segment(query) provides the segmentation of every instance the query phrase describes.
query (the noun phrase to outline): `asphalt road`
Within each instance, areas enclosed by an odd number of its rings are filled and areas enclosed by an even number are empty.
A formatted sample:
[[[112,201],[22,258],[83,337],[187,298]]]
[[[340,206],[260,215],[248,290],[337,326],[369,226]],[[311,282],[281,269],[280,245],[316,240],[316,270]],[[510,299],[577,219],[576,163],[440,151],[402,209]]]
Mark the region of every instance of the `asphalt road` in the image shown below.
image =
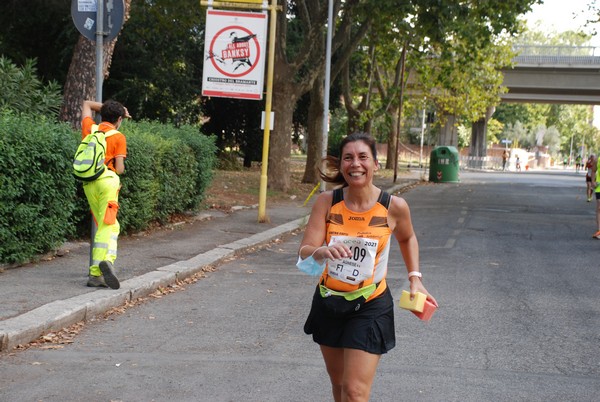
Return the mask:
[[[430,322],[422,322],[406,311],[396,309],[397,347],[382,358],[372,392],[372,401],[597,401],[600,394],[600,242],[590,237],[595,230],[593,203],[586,203],[584,176],[562,171],[542,173],[462,173],[460,184],[423,184],[402,195],[411,207],[414,225],[421,245],[421,267],[428,290],[433,293],[441,306]],[[294,267],[299,236],[292,236],[261,251],[227,262],[198,282],[179,291],[126,310],[123,314],[90,322],[71,344],[56,350],[29,349],[0,356],[0,401],[331,401],[329,382],[318,348],[302,330],[316,280],[301,273]],[[397,247],[393,248],[388,279],[395,299],[407,288],[406,272]]]

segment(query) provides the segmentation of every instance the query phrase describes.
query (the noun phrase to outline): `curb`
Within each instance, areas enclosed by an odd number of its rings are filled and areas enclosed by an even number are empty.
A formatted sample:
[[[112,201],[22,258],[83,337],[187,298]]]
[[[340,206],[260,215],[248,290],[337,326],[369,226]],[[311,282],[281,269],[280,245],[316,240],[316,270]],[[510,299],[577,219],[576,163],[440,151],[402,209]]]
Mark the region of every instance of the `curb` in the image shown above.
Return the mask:
[[[190,277],[208,267],[219,264],[227,259],[241,255],[255,248],[264,246],[284,235],[288,234],[305,226],[308,221],[309,214],[301,218],[216,248],[186,260],[171,264],[134,278],[121,282],[121,289],[108,291],[101,289],[63,300],[54,301],[16,317],[8,319],[0,323],[0,352],[9,351],[20,345],[27,344],[52,331],[58,331],[82,321],[86,321],[103,314],[113,308],[121,306],[138,298],[146,296],[154,292],[160,287],[165,287],[184,279]]]

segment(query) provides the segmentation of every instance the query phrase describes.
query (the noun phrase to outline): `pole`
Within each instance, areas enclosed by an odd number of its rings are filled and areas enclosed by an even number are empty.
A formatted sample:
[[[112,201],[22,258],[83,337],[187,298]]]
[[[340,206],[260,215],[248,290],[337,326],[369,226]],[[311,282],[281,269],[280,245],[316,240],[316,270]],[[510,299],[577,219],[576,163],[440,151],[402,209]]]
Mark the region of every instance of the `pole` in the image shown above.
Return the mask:
[[[102,103],[103,71],[103,44],[104,34],[103,30],[104,24],[104,0],[97,0],[96,21],[96,45],[95,49],[96,57],[95,75],[96,79],[96,101]],[[93,215],[91,220],[90,249],[89,257],[90,265],[93,265],[93,257],[94,241],[97,230],[97,227]]]
[[[407,43],[404,43],[401,55],[402,66],[401,70],[400,85],[401,88],[400,95],[398,113],[398,127],[396,139],[395,153],[394,164],[394,168],[393,183],[396,183],[398,170],[399,147],[400,143],[401,127],[403,103],[403,93],[404,81],[405,69],[406,53]]]
[[[572,134],[570,144],[570,149],[568,163],[569,168],[570,166],[572,161],[573,147],[573,142],[574,134]]]
[[[267,82],[265,108],[265,120],[263,140],[263,150],[259,194],[258,222],[263,223],[269,221],[266,212],[266,203],[268,176],[268,164],[269,144],[271,124],[272,90],[273,84],[274,62],[276,31],[276,16],[277,0],[271,0],[269,28],[269,42],[268,57]]]
[[[422,125],[421,132],[420,145],[419,164],[419,168],[422,168],[422,156],[423,150],[424,136],[425,126],[426,102],[426,98],[424,98],[424,102],[422,114]]]
[[[323,125],[322,146],[322,156],[324,159],[327,155],[328,147],[329,112],[330,92],[331,60],[331,48],[333,24],[333,0],[328,0],[328,25],[327,30],[325,70],[324,95]],[[324,180],[321,180],[321,186],[320,188],[322,192],[326,191],[326,184]]]
[[[96,39],[96,102],[102,102],[103,71],[103,44],[104,34],[103,30],[104,22],[104,0],[97,0]]]

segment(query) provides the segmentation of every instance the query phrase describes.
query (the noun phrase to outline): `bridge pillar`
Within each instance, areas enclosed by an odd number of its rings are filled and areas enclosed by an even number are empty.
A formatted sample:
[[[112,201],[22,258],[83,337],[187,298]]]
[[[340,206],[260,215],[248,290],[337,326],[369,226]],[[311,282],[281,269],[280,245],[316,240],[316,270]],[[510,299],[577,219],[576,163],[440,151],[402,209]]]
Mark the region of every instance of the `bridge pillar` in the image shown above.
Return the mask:
[[[471,141],[469,155],[472,158],[469,158],[468,167],[480,169],[485,167],[484,159],[487,155],[487,123],[495,111],[495,107],[493,106],[487,109],[484,117],[472,124]]]

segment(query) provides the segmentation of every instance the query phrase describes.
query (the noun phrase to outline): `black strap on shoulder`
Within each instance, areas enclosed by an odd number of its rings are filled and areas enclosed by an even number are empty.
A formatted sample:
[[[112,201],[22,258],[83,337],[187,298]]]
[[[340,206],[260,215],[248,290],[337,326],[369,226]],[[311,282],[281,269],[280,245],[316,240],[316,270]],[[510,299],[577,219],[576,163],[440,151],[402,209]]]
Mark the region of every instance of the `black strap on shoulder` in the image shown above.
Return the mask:
[[[378,202],[379,203],[385,207],[387,209],[389,209],[389,205],[391,200],[391,195],[388,193],[382,190],[379,197]]]
[[[332,206],[342,201],[343,201],[343,188],[338,188],[333,190],[333,193]]]
[[[391,195],[385,191],[382,190],[378,198],[377,202],[384,206],[387,209],[389,209],[389,205],[391,201]],[[333,189],[333,193],[332,206],[342,201],[343,201],[343,188]]]

